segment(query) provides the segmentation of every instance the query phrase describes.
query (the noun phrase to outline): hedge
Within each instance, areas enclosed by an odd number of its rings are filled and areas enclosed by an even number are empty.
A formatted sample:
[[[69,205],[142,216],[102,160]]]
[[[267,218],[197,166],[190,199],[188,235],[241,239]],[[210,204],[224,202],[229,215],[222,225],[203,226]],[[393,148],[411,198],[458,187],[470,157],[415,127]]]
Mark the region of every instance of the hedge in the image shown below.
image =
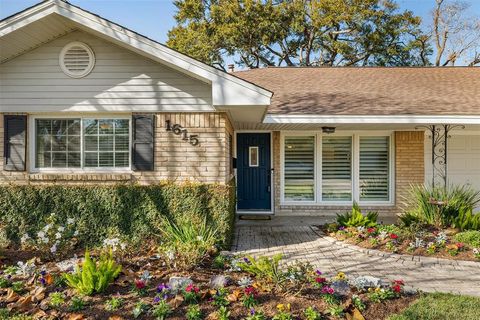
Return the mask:
[[[138,242],[148,238],[157,238],[161,236],[162,215],[173,220],[186,219],[192,223],[202,222],[205,218],[211,226],[217,228],[221,238],[220,244],[225,247],[231,243],[235,212],[235,195],[234,180],[229,185],[167,182],[146,186],[127,184],[95,186],[72,186],[58,185],[38,186],[26,185],[22,186],[6,185],[0,186],[0,223],[9,240],[18,243],[21,236],[26,232],[30,235],[36,234],[45,224],[46,219],[51,213],[55,213],[61,222],[66,222],[67,218],[75,218],[80,242],[85,245],[96,245],[108,236],[116,236]]]

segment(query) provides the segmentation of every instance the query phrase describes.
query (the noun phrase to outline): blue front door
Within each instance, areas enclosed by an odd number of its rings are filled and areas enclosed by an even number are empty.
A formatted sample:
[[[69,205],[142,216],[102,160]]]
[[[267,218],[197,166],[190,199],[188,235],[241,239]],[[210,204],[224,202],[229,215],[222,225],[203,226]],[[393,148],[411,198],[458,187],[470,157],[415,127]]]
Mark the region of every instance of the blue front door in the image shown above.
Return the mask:
[[[271,210],[271,172],[270,133],[238,133],[237,139],[237,210],[266,211]]]

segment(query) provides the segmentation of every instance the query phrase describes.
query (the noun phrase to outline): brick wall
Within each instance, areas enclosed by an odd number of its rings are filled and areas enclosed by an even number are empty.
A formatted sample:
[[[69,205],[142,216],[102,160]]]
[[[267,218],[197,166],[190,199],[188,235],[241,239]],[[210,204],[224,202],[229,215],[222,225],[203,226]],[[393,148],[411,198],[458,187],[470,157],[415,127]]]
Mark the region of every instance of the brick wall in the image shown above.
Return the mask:
[[[395,216],[402,212],[403,197],[407,195],[411,184],[422,184],[424,181],[424,133],[419,131],[399,131],[394,133],[395,153],[395,204],[387,206],[362,206],[362,209],[367,210],[379,211],[380,216]],[[280,205],[281,189],[280,137],[280,132],[276,131],[273,134],[273,151],[275,174],[274,180],[275,190],[274,198],[275,206],[275,215],[322,216],[335,216],[336,213],[343,212],[351,209],[351,206],[311,205]]]
[[[107,184],[122,182],[136,182],[142,184],[156,183],[160,180],[193,181],[208,183],[225,183],[231,180],[232,174],[230,173],[229,134],[233,134],[233,128],[225,113],[157,113],[155,127],[155,170],[150,172],[116,173],[88,173],[58,174],[52,173],[46,174],[22,172],[11,172],[3,170],[3,160],[0,166],[0,183],[10,183],[8,182],[39,184],[51,183],[74,184],[100,183]],[[171,124],[178,124],[187,129],[189,134],[197,134],[200,142],[197,146],[193,146],[187,141],[182,140],[182,136],[167,132],[165,125],[165,120],[171,120]],[[3,115],[0,113],[0,152],[3,156],[4,133],[3,124]],[[27,160],[29,149],[27,146]],[[26,168],[29,168],[28,159]],[[27,140],[27,145],[32,142]]]
[[[396,204],[398,209],[400,210],[404,207],[403,202],[412,184],[423,184],[425,178],[424,155],[424,131],[397,131],[395,134],[395,174],[396,196]]]

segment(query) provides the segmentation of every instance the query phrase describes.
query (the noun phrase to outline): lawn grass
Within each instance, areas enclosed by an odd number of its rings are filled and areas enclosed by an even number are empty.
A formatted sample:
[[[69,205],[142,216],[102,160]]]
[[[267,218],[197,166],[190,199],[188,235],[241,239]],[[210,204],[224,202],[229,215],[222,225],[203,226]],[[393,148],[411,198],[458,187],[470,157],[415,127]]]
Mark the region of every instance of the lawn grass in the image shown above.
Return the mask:
[[[480,305],[480,298],[467,296],[439,293],[434,293],[432,294],[426,294],[422,296],[400,314],[389,317],[388,320],[469,320],[475,320],[479,319]]]

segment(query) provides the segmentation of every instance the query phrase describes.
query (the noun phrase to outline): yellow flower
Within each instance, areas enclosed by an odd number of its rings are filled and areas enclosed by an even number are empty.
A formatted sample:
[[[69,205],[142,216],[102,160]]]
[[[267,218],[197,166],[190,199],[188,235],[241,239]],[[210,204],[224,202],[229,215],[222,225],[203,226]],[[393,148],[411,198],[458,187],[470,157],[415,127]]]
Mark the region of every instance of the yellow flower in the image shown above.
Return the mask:
[[[345,273],[341,272],[339,272],[336,277],[336,279],[341,280],[345,280],[346,278],[346,277]]]
[[[281,312],[286,312],[290,311],[291,306],[289,302],[288,304],[284,305],[285,304],[279,304],[277,305],[277,309]]]

